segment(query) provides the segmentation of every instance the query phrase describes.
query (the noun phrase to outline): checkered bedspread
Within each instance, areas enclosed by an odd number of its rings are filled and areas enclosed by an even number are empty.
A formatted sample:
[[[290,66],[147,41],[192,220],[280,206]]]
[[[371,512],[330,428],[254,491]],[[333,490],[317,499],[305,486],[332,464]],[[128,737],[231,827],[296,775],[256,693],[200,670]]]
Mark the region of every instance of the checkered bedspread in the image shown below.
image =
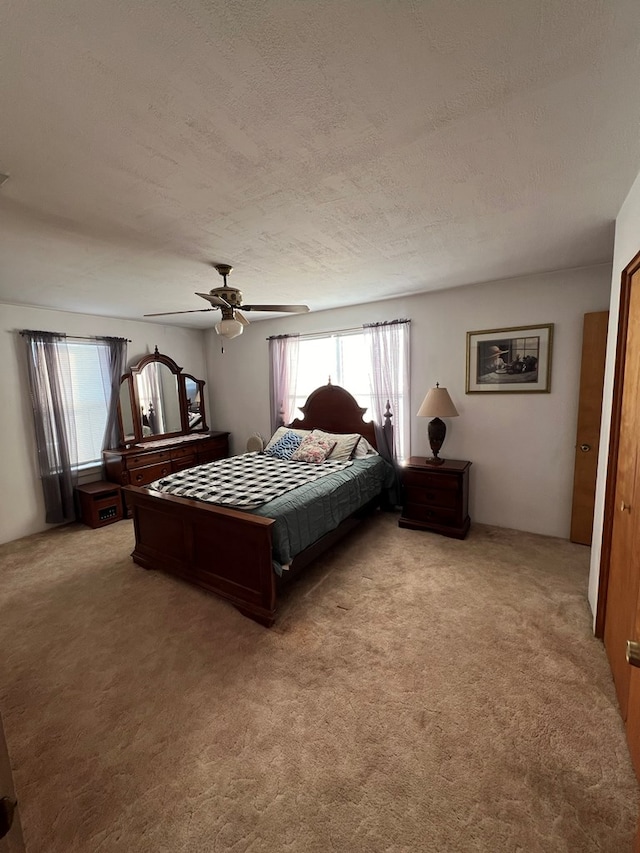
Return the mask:
[[[240,509],[255,508],[297,487],[344,469],[353,463],[349,461],[326,461],[320,465],[280,459],[258,453],[246,453],[195,467],[161,478],[149,484],[147,488],[188,498]]]

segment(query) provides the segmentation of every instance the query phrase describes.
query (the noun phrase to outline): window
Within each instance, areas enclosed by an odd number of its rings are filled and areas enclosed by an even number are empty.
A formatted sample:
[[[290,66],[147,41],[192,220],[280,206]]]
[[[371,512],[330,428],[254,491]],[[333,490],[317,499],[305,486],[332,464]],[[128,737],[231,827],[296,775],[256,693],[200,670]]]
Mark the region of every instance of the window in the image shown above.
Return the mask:
[[[370,342],[364,331],[344,332],[299,338],[296,388],[289,388],[292,418],[301,417],[300,409],[311,392],[331,380],[332,384],[339,385],[349,391],[361,406],[367,410],[363,417],[366,422],[374,419],[374,398]],[[409,388],[400,380],[392,405],[394,429],[397,445],[398,459],[404,459],[408,454],[408,436],[403,421],[409,422],[407,412]],[[398,353],[399,377],[408,376],[408,351],[401,347]]]
[[[370,380],[368,367],[369,359],[367,342],[363,333],[335,334],[323,337],[301,338],[299,342],[297,383],[295,388],[290,390],[293,403],[294,417],[302,417],[298,407],[303,405],[311,392],[331,380],[332,384],[342,386],[351,393],[362,407],[367,409],[363,419],[369,422],[372,418],[371,407]]]
[[[72,415],[75,426],[78,468],[101,463],[103,441],[107,422],[110,388],[103,383],[103,371],[101,364],[108,363],[109,349],[107,345],[92,341],[79,341],[67,340],[68,363],[64,363],[61,378],[63,391],[68,410]]]
[[[20,333],[24,343],[39,471],[43,490],[47,523],[60,523],[75,520],[74,490],[78,469],[95,465],[101,461],[102,445],[113,446],[112,442],[117,441],[117,404],[120,380],[126,363],[126,339],[106,337],[87,339],[69,338],[63,333],[22,329]]]

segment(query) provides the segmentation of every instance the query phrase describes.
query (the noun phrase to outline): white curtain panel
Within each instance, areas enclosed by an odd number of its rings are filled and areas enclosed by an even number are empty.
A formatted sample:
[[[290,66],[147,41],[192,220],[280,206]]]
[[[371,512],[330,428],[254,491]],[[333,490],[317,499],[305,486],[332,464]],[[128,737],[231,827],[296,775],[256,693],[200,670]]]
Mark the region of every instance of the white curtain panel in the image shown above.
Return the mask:
[[[293,416],[298,367],[299,335],[288,335],[269,338],[269,351],[271,372],[270,379],[270,403],[271,433],[273,434],[279,426],[290,423]]]
[[[369,345],[370,365],[370,381],[374,421],[380,425],[384,424],[387,401],[390,403],[393,428],[393,447],[389,449],[393,461],[401,461],[409,456],[410,438],[409,385],[410,369],[410,322],[403,320],[397,320],[388,322],[365,325],[364,330]]]

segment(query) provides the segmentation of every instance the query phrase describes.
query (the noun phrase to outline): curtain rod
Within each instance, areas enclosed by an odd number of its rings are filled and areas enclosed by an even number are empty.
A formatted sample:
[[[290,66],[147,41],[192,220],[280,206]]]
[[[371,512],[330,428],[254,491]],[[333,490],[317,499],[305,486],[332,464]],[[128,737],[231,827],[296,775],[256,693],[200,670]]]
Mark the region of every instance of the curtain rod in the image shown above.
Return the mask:
[[[409,319],[396,319],[389,321],[383,321],[372,323],[367,323],[360,326],[322,332],[318,332],[302,334],[298,333],[277,335],[273,335],[266,338],[267,341],[295,337],[302,339],[307,339],[315,337],[324,337],[339,334],[343,334],[355,332],[360,332],[364,329],[368,328],[401,324],[408,324],[412,321]]]
[[[97,340],[102,339],[131,342],[133,341],[127,338],[110,336],[91,336],[69,335],[62,333],[48,331],[24,329],[25,330],[20,330],[19,335],[23,336],[27,334],[32,334],[53,335],[64,338],[72,338],[78,340]]]

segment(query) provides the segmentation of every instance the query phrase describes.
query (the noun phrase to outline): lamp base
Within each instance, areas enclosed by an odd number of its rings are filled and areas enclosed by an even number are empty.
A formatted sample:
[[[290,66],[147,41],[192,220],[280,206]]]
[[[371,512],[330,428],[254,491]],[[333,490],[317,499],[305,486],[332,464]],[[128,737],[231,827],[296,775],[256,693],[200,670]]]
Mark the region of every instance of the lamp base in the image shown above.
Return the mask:
[[[445,459],[434,456],[426,459],[425,464],[432,466],[438,466],[444,464]]]
[[[440,418],[436,417],[428,423],[428,436],[431,449],[433,454],[432,458],[426,460],[427,464],[432,465],[441,465],[445,460],[439,458],[438,454],[445,438],[446,432],[446,424]]]

